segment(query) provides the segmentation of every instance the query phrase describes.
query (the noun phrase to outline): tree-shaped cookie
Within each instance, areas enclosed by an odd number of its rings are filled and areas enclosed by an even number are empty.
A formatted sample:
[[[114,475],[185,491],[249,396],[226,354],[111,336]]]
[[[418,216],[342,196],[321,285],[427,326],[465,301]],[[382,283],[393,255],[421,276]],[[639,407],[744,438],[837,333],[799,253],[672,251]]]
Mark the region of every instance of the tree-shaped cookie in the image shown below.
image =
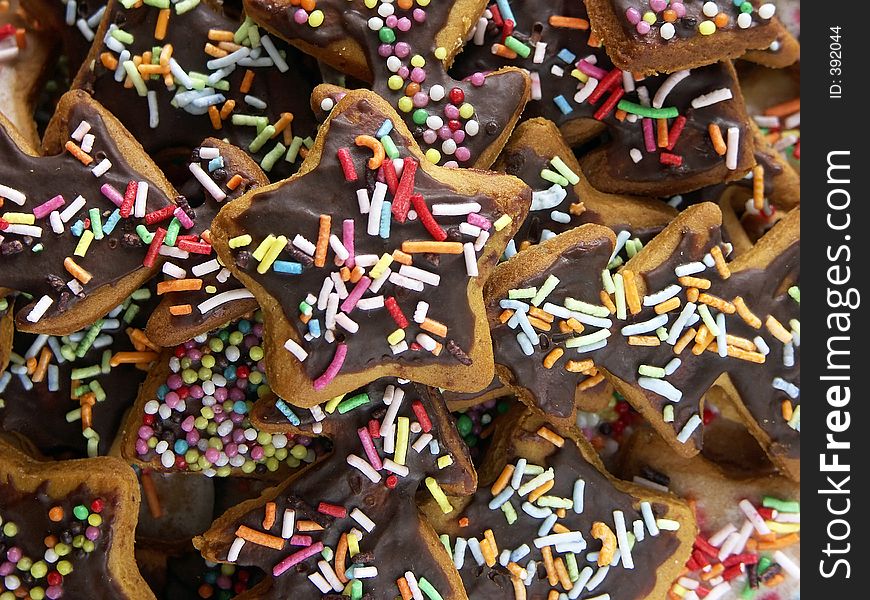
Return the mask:
[[[4,200],[0,216],[0,286],[31,294],[34,300],[17,314],[17,325],[21,330],[58,335],[67,335],[92,324],[124,300],[156,272],[160,263],[159,249],[166,236],[154,238],[153,228],[164,228],[176,209],[170,201],[175,192],[141,147],[113,116],[82,92],[76,90],[63,96],[45,135],[41,154],[31,148],[0,118],[0,196]]]
[[[307,103],[315,76],[301,54],[263,32],[249,19],[241,20],[220,2],[139,3],[111,0],[87,60],[79,72],[73,86],[87,90],[117,116],[162,166],[177,154],[184,157],[204,139],[213,135],[246,150],[274,180],[295,172],[305,140],[308,144],[316,126]]]
[[[536,600],[559,597],[576,598],[617,598],[631,600],[663,598],[688,557],[697,530],[690,508],[675,497],[615,479],[604,468],[594,449],[576,429],[557,429],[542,416],[519,404],[497,422],[494,438],[481,469],[481,486],[473,497],[451,499],[457,508],[445,516],[428,501],[424,509],[451,555],[470,598],[526,598]]]
[[[333,442],[332,454],[259,497],[230,509],[195,543],[207,559],[259,567],[267,573],[266,580],[242,598],[283,598],[290,594],[302,598],[319,598],[346,593],[358,598],[391,599],[398,597],[466,598],[462,584],[451,560],[429,524],[421,517],[414,499],[417,492],[434,496],[446,512],[454,511],[445,494],[466,495],[474,491],[477,480],[466,450],[436,390],[391,379],[381,379],[296,419],[296,423],[320,419],[317,429],[302,424],[303,431],[320,431]],[[278,429],[286,431],[290,422],[279,409],[291,409],[282,403],[268,410]]]
[[[428,164],[396,113],[375,93],[359,90],[345,95],[321,128],[316,143],[299,173],[286,181],[254,191],[224,206],[212,226],[212,241],[223,263],[255,294],[266,315],[265,360],[273,391],[293,405],[312,406],[383,376],[399,376],[443,388],[471,391],[485,387],[492,379],[491,347],[482,305],[482,284],[528,209],[531,191],[517,178],[485,172],[448,169]]]
[[[16,598],[73,598],[153,600],[153,595],[139,573],[133,557],[134,534],[140,497],[135,475],[123,461],[111,457],[61,462],[36,462],[5,442],[0,441],[0,571],[0,592]]]
[[[645,73],[670,72],[702,66],[724,59],[737,58],[749,50],[764,50],[787,33],[775,15],[776,7],[775,3],[756,0],[746,0],[741,3],[709,0],[705,1],[673,2],[662,0],[586,0],[593,30],[604,42],[612,59],[619,67]],[[799,49],[790,45],[779,52],[790,52],[787,58],[780,58],[778,62],[789,64],[798,59]]]
[[[26,437],[43,454],[55,457],[74,458],[108,454],[122,423],[123,416],[133,403],[140,384],[144,381],[148,366],[158,355],[139,329],[146,321],[148,312],[154,304],[151,289],[142,288],[87,328],[67,336],[36,335],[17,332],[11,345],[12,359],[8,368],[0,373],[0,429]]]
[[[193,176],[181,189],[195,225],[184,233],[189,238],[179,242],[178,249],[169,256],[163,266],[164,280],[157,290],[163,298],[150,317],[146,330],[149,339],[163,346],[179,345],[256,309],[257,305],[251,293],[242,286],[220,262],[211,245],[210,224],[224,203],[239,197],[248,191],[269,184],[266,176],[253,160],[241,149],[214,138],[209,138],[193,151],[187,166]]]
[[[369,0],[312,0],[301,3],[290,0],[250,0],[244,3],[248,14],[255,20],[301,49],[345,73],[372,84],[372,88],[398,110],[432,163],[483,168],[492,164],[523,109],[529,93],[529,80],[521,70],[513,68],[486,76],[478,71],[461,82],[448,76],[446,69],[460,48],[468,30],[484,8],[485,0],[468,0],[461,2],[429,2]]]
[[[721,214],[715,204],[703,203],[688,208],[616,273],[607,268],[615,243],[625,242],[603,227],[586,225],[534,247],[498,268],[487,285],[486,296],[499,376],[515,388],[523,400],[559,417],[571,417],[574,386],[594,372],[608,375],[616,387],[682,455],[692,456],[701,445],[703,394],[717,381],[738,398],[748,425],[778,466],[794,478],[799,477],[799,272],[799,211],[793,211],[755,246],[730,264],[725,260],[730,248],[720,238]]]

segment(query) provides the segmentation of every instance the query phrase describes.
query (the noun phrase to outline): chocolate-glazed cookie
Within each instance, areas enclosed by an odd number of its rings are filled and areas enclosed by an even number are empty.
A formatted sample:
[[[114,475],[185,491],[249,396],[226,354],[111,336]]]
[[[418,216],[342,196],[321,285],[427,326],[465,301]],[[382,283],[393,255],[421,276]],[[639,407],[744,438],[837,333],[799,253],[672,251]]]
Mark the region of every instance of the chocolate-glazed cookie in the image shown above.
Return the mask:
[[[34,301],[18,312],[17,327],[22,330],[57,335],[68,334],[88,326],[114,308],[155,273],[160,262],[156,252],[149,252],[150,231],[146,229],[155,222],[146,215],[162,210],[171,216],[173,191],[163,176],[119,122],[81,91],[72,91],[63,97],[43,141],[43,156],[31,149],[0,119],[0,153],[5,157],[0,167],[0,193],[7,199],[0,220],[0,285],[30,294]]]
[[[245,5],[249,15],[264,26],[313,56],[358,79],[371,82],[372,89],[388,101],[400,114],[431,162],[448,166],[487,168],[496,157],[528,99],[530,81],[521,70],[513,68],[487,76],[477,73],[462,81],[453,80],[446,71],[473,21],[483,9],[485,0],[415,4],[410,1],[316,0],[301,5],[291,0],[248,0]]]
[[[385,378],[349,394],[342,400],[317,407],[318,429],[333,442],[332,454],[259,497],[231,509],[194,543],[209,560],[257,566],[267,573],[266,581],[242,598],[284,598],[291,592],[301,598],[319,598],[340,592],[346,586],[373,599],[394,599],[405,586],[447,598],[466,598],[462,584],[437,536],[421,517],[414,500],[418,489],[439,499],[444,511],[453,511],[444,494],[463,495],[473,492],[477,480],[466,451],[437,391]],[[272,407],[266,413],[289,428],[290,420]],[[304,431],[317,431],[312,425],[302,425]]]
[[[308,97],[317,77],[311,66],[298,52],[263,34],[253,22],[226,14],[220,4],[205,2],[160,9],[150,5],[124,7],[120,2],[110,1],[88,59],[79,72],[72,87],[85,89],[114,113],[162,166],[181,156],[183,161],[203,139],[215,135],[247,151],[275,181],[288,176],[299,166],[299,150],[316,128],[308,106]]]
[[[292,404],[308,406],[349,391],[380,376],[401,376],[441,387],[469,391],[485,387],[491,380],[489,340],[481,314],[480,291],[484,279],[527,210],[530,192],[522,182],[507,175],[439,168],[426,162],[403,123],[382,99],[370,92],[356,91],[344,96],[320,131],[315,146],[299,174],[279,184],[259,189],[224,206],[212,226],[212,240],[223,262],[257,297],[266,315],[266,367],[274,391]]]

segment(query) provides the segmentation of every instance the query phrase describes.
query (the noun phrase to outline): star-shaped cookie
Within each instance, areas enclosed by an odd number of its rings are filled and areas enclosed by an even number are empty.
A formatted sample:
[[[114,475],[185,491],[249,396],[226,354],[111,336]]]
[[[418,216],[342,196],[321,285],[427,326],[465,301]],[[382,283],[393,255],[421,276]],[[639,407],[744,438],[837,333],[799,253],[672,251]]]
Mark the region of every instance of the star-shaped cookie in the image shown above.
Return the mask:
[[[153,595],[139,573],[133,557],[134,534],[140,498],[136,479],[131,469],[121,460],[109,457],[61,462],[36,462],[0,439],[0,515],[3,525],[0,535],[0,556],[3,572],[0,590],[18,597],[73,598],[153,600]]]
[[[179,155],[184,157],[204,139],[210,136],[221,138],[247,151],[275,181],[294,173],[300,162],[300,153],[315,131],[315,121],[308,107],[308,99],[317,75],[302,54],[263,32],[249,19],[240,20],[232,9],[212,0],[169,6],[111,1],[107,8],[88,58],[76,77],[72,87],[87,90],[123,123],[162,166]]]
[[[607,473],[596,452],[576,428],[558,429],[538,413],[519,404],[497,421],[495,435],[480,471],[481,485],[474,497],[451,499],[457,508],[445,516],[429,500],[423,509],[451,554],[470,598],[518,598],[541,599],[563,595],[569,598],[621,598],[632,600],[663,598],[672,581],[680,574],[697,531],[690,507],[675,497],[618,480]]]
[[[21,330],[62,336],[89,326],[128,297],[157,271],[160,262],[159,241],[152,244],[153,228],[172,216],[174,191],[161,172],[117,120],[83,92],[74,91],[64,95],[46,132],[41,153],[30,147],[0,116],[0,153],[5,158],[0,166],[0,198],[4,199],[0,219],[0,286],[29,294],[34,300],[17,313],[17,327]]]
[[[256,190],[226,205],[212,224],[212,241],[223,263],[255,294],[266,315],[265,358],[272,389],[291,404],[310,407],[384,376],[400,376],[433,386],[464,391],[480,390],[492,380],[491,344],[482,310],[482,284],[528,209],[531,190],[516,178],[492,173],[447,169],[429,164],[394,111],[376,94],[361,90],[347,93],[321,128],[316,143],[299,173],[286,181]]]
[[[256,499],[240,504],[223,515],[194,543],[207,559],[258,567],[267,573],[266,580],[241,598],[284,598],[290,593],[299,598],[320,598],[343,593],[383,600],[409,595],[458,599],[466,598],[459,576],[432,528],[420,515],[414,498],[417,492],[434,496],[446,512],[454,511],[445,494],[460,496],[474,492],[477,478],[467,453],[437,391],[394,379],[381,379],[311,412],[302,410],[296,420],[302,431],[319,432],[333,441],[333,453]],[[286,431],[291,423],[282,411],[291,409],[284,404],[267,408],[276,427]]]
[[[181,189],[194,224],[185,234],[189,238],[183,241],[163,265],[164,283],[157,289],[163,299],[150,316],[146,330],[149,339],[162,346],[178,345],[217,328],[258,308],[253,295],[242,286],[220,262],[210,243],[210,225],[223,204],[257,187],[268,185],[268,179],[255,162],[242,150],[225,142],[210,137],[194,150],[187,166],[193,176]]]
[[[486,168],[491,165],[509,135],[529,96],[529,79],[520,69],[512,68],[487,76],[479,72],[461,81],[453,79],[446,70],[460,48],[469,29],[483,8],[483,0],[471,0],[459,3],[370,0],[315,0],[302,5],[292,0],[248,0],[245,4],[248,14],[255,20],[309,54],[360,80],[371,82],[372,88],[398,110],[431,162],[451,166]]]

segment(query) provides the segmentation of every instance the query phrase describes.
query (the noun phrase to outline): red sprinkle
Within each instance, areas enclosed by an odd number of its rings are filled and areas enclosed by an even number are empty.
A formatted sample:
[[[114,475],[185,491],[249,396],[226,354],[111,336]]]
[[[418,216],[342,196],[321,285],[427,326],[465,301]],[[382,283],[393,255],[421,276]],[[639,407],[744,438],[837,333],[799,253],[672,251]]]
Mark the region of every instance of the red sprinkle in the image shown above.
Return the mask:
[[[138,182],[131,180],[127,185],[122,203],[120,207],[120,216],[123,218],[128,218],[132,212],[138,188]]]
[[[101,513],[104,507],[104,503],[102,499],[97,498],[92,501],[91,506],[91,511],[95,513]]]
[[[494,4],[488,8],[492,14],[492,20],[496,26],[501,27],[504,25],[504,20],[503,20],[497,5]]]
[[[666,165],[674,166],[677,167],[681,166],[683,160],[682,156],[674,154],[667,152],[660,152],[660,163]]]
[[[412,409],[421,427],[423,432],[427,433],[432,429],[432,425],[424,406],[420,400],[415,400],[412,404]]]
[[[699,597],[699,598],[703,598],[707,596],[709,594],[710,590],[711,589],[701,586],[700,586],[694,590]]]
[[[4,220],[5,219],[0,218],[0,230],[4,230],[8,228],[9,224],[8,221]]]
[[[772,508],[762,507],[757,507],[758,513],[766,520],[772,520],[774,517],[774,512]]]
[[[601,80],[597,86],[590,95],[588,99],[589,103],[593,105],[622,78],[622,70],[614,68],[605,76]],[[620,98],[625,91],[620,86],[621,91]],[[598,119],[597,115],[595,118]]]
[[[399,183],[398,177],[392,160],[384,160],[379,170],[382,175],[383,179],[386,184],[391,195],[395,195],[397,191]]]
[[[345,518],[347,515],[347,509],[341,506],[336,505],[324,502],[320,502],[317,509],[320,513],[332,516],[336,518]]]
[[[398,478],[395,474],[388,476],[385,481],[385,483],[386,487],[390,489],[394,489],[396,486],[398,482]]]
[[[403,162],[404,164],[401,179],[395,192],[391,210],[393,215],[399,223],[404,223],[410,208],[410,197],[415,185],[415,175],[418,165],[417,161],[411,157],[405,157]]]
[[[758,563],[759,558],[757,554],[745,553],[743,554],[728,556],[723,563],[726,568],[739,564],[749,565]]]
[[[449,93],[449,98],[452,103],[457,105],[462,103],[465,99],[465,95],[462,89],[458,87],[453,87]],[[509,29],[512,31],[515,23],[511,20],[507,20],[505,23],[505,30]],[[509,31],[506,35],[511,35]]]
[[[409,323],[398,304],[396,300],[393,296],[388,296],[385,301],[385,306],[393,319],[399,328],[404,329],[408,327]]]
[[[700,569],[702,569],[710,564],[709,560],[706,557],[701,551],[697,549],[693,551],[692,556],[694,560],[699,566]]]
[[[16,29],[10,22],[1,26],[0,27],[0,40],[3,40],[11,36],[16,34]]]
[[[62,584],[63,578],[57,571],[53,571],[47,574],[47,581],[50,586],[57,586]]]
[[[502,31],[502,43],[504,43],[506,37],[512,34],[514,30],[515,26],[514,21],[510,19],[506,19],[503,26]],[[458,102],[454,102],[454,104],[458,104],[461,100]],[[452,96],[451,99],[452,102]]]
[[[675,120],[668,134],[668,144],[666,148],[670,151],[673,150],[688,120],[683,115],[679,115]]]
[[[345,180],[349,182],[356,181],[358,177],[350,152],[346,147],[338,149],[337,153],[338,159],[341,165],[344,174]]]
[[[211,254],[212,250],[212,246],[205,242],[197,242],[185,240],[178,240],[177,247],[181,250],[193,253],[207,255]]]
[[[412,206],[417,213],[420,220],[423,225],[436,241],[444,241],[447,237],[446,233],[437,222],[432,215],[422,195],[418,194],[413,194],[410,199]]]
[[[163,221],[172,217],[176,207],[173,203],[165,207],[149,213],[145,215],[144,219],[146,224],[151,225]]]
[[[712,558],[717,558],[719,550],[713,546],[705,539],[702,536],[698,535],[694,542],[694,547],[699,550],[703,552]]]
[[[623,88],[620,86],[613,91],[608,98],[596,112],[593,116],[598,120],[602,120],[608,116],[611,113],[625,93]],[[600,83],[596,90],[596,91],[601,87]]]
[[[739,564],[726,569],[720,576],[726,581],[730,581],[742,575],[745,569],[746,568]]]
[[[368,426],[369,433],[372,439],[380,439],[380,422],[374,419],[369,421]]]
[[[160,248],[164,242],[167,231],[163,228],[158,228],[155,233],[145,257],[143,261],[143,265],[148,268],[152,268],[156,261]]]

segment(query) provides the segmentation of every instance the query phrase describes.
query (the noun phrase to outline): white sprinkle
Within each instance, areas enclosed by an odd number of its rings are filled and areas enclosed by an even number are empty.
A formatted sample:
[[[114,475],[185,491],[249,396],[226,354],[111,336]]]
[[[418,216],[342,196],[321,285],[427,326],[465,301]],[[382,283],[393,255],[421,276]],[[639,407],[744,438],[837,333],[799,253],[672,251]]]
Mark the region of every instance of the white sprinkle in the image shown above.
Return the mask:
[[[371,532],[375,527],[375,523],[364,513],[358,508],[354,508],[351,512],[350,515],[354,520],[368,532]]]
[[[770,353],[770,349],[765,340],[760,336],[756,336],[753,340],[754,343],[762,355],[766,356]]]
[[[573,509],[576,514],[581,514],[584,509],[584,502],[585,482],[582,478],[578,478],[575,482],[573,489]]]
[[[323,576],[317,572],[312,572],[306,577],[324,594],[331,592],[333,589]]]
[[[278,70],[283,73],[290,69],[285,60],[282,58],[274,44],[268,35],[263,35],[260,39],[262,45]]]
[[[354,454],[349,454],[346,460],[349,465],[356,468],[366,476],[371,482],[376,483],[380,482],[381,476],[367,461]]]
[[[300,234],[297,234],[292,241],[292,245],[303,252],[309,256],[314,256],[316,250],[316,246],[306,238]]]
[[[664,105],[664,101],[675,86],[690,75],[690,70],[684,70],[671,73],[658,89],[652,101],[652,106],[655,108],[660,108]]]
[[[521,506],[522,510],[531,517],[540,519],[544,519],[548,517],[553,514],[551,509],[538,507],[528,502],[524,502]]]
[[[283,514],[281,538],[288,539],[293,536],[295,527],[295,510],[291,509],[285,509]]]
[[[461,216],[473,213],[478,213],[481,209],[481,205],[476,202],[467,202],[465,203],[441,203],[432,205],[431,212],[433,216]]]
[[[91,171],[95,177],[100,177],[106,173],[112,166],[111,161],[107,158],[102,159]]]
[[[403,265],[399,268],[398,274],[417,280],[428,285],[437,286],[440,284],[440,275],[409,265]]]
[[[453,560],[455,568],[460,571],[463,568],[465,560],[466,550],[468,546],[468,543],[466,539],[461,537],[457,537],[454,546]]]
[[[404,575],[409,588],[412,594],[413,600],[424,600],[423,595],[419,588],[416,577],[412,571],[406,571]]]
[[[716,104],[720,102],[729,100],[734,97],[730,88],[721,88],[712,92],[698,96],[691,101],[692,108],[698,109]]]
[[[703,262],[698,261],[684,264],[677,266],[674,270],[676,277],[690,276],[705,271],[707,267],[705,266]]]
[[[727,131],[727,140],[726,161],[725,159],[726,168],[730,170],[737,170],[739,148],[740,132],[739,128],[735,127],[729,127]]]
[[[639,334],[647,333],[667,324],[668,318],[668,314],[663,314],[646,321],[625,326],[621,330],[621,334],[624,336],[641,335]]]
[[[90,131],[92,127],[90,123],[86,120],[82,120],[76,128],[70,135],[72,139],[78,142],[81,142],[86,134]],[[1,190],[0,195],[3,195]]]
[[[380,222],[383,203],[388,189],[385,183],[376,182],[368,215],[367,234],[374,236],[378,236],[380,231]]]
[[[671,327],[666,342],[671,345],[675,345],[678,340],[680,335],[690,319],[694,314],[697,307],[696,303],[688,302],[684,307],[680,314]]]
[[[700,416],[696,414],[693,414],[678,434],[676,439],[681,443],[686,443],[697,428],[702,424],[702,420]]]
[[[369,311],[370,310],[375,310],[383,307],[385,303],[384,296],[379,295],[373,297],[360,299],[357,303],[356,307],[361,310]]]
[[[288,338],[284,344],[284,348],[290,352],[301,362],[307,358],[308,354],[294,339]]]
[[[474,244],[467,242],[463,244],[463,250],[466,268],[468,277],[477,277],[479,273],[478,269],[477,260]]]
[[[241,550],[245,543],[244,539],[236,537],[231,545],[227,555],[227,562],[233,563],[237,561]]]
[[[45,294],[36,304],[27,317],[27,321],[34,323],[38,322],[44,315],[53,303],[53,299]]]
[[[137,192],[134,205],[134,218],[143,218],[145,215],[147,207],[147,201],[149,189],[149,184],[143,181],[139,181],[137,187]]]

